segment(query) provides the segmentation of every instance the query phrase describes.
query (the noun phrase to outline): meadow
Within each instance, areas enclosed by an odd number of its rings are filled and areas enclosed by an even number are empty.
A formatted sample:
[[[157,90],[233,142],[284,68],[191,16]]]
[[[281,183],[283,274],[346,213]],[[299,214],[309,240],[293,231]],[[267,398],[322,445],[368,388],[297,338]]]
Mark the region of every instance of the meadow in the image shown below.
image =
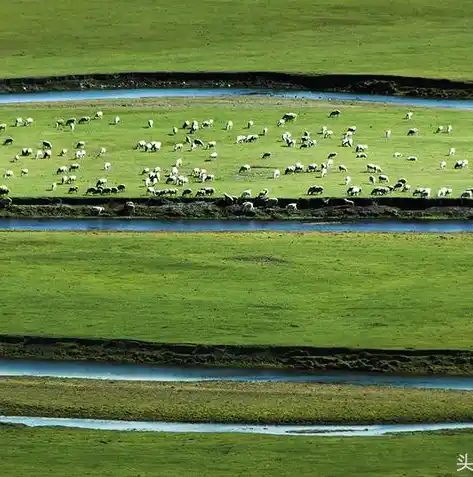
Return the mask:
[[[473,68],[467,60],[473,37],[469,22],[473,0],[447,0],[433,4],[425,0],[416,0],[415,4],[406,0],[384,2],[382,10],[374,0],[364,0],[300,2],[250,0],[234,1],[206,0],[197,5],[189,0],[183,0],[177,5],[162,1],[138,0],[133,2],[102,0],[86,3],[52,0],[39,3],[33,0],[16,0],[5,5],[0,20],[2,35],[2,77],[11,77],[129,71],[151,71],[156,70],[179,71],[238,70],[383,74],[459,78],[472,79]],[[31,28],[53,18],[58,20],[54,28]]]
[[[237,234],[215,233],[77,233],[55,232],[2,232],[0,236],[3,252],[0,258],[0,268],[5,275],[0,322],[2,333],[50,336],[72,336],[135,339],[175,343],[304,345],[391,348],[471,349],[471,301],[466,287],[470,280],[469,264],[473,257],[473,237],[469,234],[377,234],[257,233]]]
[[[69,194],[69,184],[60,185],[63,174],[56,174],[59,167],[80,163],[80,169],[71,173],[77,176],[78,195],[82,195],[102,177],[108,180],[108,187],[125,183],[127,197],[149,196],[142,173],[144,168],[161,167],[161,182],[155,185],[156,191],[174,186],[165,184],[165,176],[178,159],[183,159],[179,174],[189,178],[189,184],[179,187],[178,196],[189,186],[194,196],[201,187],[214,187],[216,197],[226,193],[239,196],[244,190],[250,189],[254,198],[264,188],[268,188],[270,197],[305,197],[311,185],[323,185],[325,197],[346,196],[345,178],[349,174],[352,185],[363,187],[361,196],[370,196],[372,188],[366,166],[370,162],[380,166],[392,185],[401,177],[406,178],[412,189],[408,192],[392,192],[393,196],[411,196],[416,187],[430,187],[434,195],[440,187],[453,188],[452,197],[459,197],[465,189],[473,187],[471,172],[467,169],[453,169],[456,160],[469,158],[473,152],[472,135],[469,124],[470,112],[438,109],[412,109],[414,114],[411,120],[405,120],[406,108],[382,105],[336,104],[302,100],[287,100],[275,101],[259,98],[183,99],[102,102],[89,104],[9,105],[2,109],[0,120],[8,126],[0,136],[0,145],[8,136],[13,138],[13,144],[0,146],[0,172],[12,171],[15,177],[4,177],[0,180],[10,189],[10,196],[63,196]],[[214,119],[214,127],[201,129],[193,136],[207,142],[215,139],[217,146],[210,150],[201,148],[191,151],[185,140],[188,130],[180,129],[176,135],[172,134],[172,127],[181,128],[184,120],[201,122],[207,119]],[[306,166],[315,162],[319,169],[331,152],[337,152],[333,167],[322,179],[319,172],[284,175],[285,168],[299,162]],[[73,133],[69,128],[56,129],[55,124],[58,118],[93,116],[98,109],[104,110],[104,119],[78,125]],[[287,147],[280,137],[286,129],[298,140],[307,129],[317,141],[316,147],[303,149]],[[43,139],[52,142],[53,157],[49,159],[22,157],[16,162],[11,161],[24,148],[41,149]],[[159,152],[145,152],[133,149],[140,140],[163,142]],[[213,182],[202,183],[192,177],[193,168],[204,168],[215,177]],[[261,134],[264,127],[268,127],[268,136],[262,136],[254,143],[236,144],[237,135]],[[341,147],[341,136],[350,126],[356,126],[353,148]],[[288,111],[299,113],[297,120],[282,127],[276,127],[277,120]],[[78,160],[74,158],[74,148],[80,140],[85,141],[86,158]],[[34,123],[29,127],[12,127],[16,117],[33,117]],[[368,144],[367,158],[356,158],[355,144]],[[324,139],[319,133],[324,125],[334,132],[332,139]],[[451,134],[435,133],[438,125],[454,127]],[[339,118],[327,118],[334,107],[342,110]],[[407,136],[408,128],[419,128],[419,136]],[[108,123],[118,114],[122,122],[114,127]],[[223,130],[227,120],[233,120],[234,128],[230,131]],[[185,143],[183,151],[172,152],[176,143]],[[252,166],[248,172],[238,172],[244,163]],[[386,139],[383,132],[388,129],[392,130],[392,139]],[[96,157],[101,147],[106,147],[105,157]],[[275,168],[281,171],[280,179],[272,179]],[[69,150],[65,157],[57,157],[63,147]],[[448,157],[450,147],[456,148],[456,156]],[[147,128],[148,119],[154,119],[154,129]],[[339,172],[338,165],[345,165],[348,172]],[[403,157],[394,159],[393,152],[402,152]],[[270,159],[261,159],[265,152],[271,152]],[[104,171],[105,161],[111,164],[111,170]],[[212,151],[218,152],[215,160],[209,159]],[[254,126],[248,130],[247,121],[254,120]],[[407,156],[416,156],[418,161],[407,161]],[[28,168],[28,175],[20,176],[23,168]],[[444,159],[447,164],[445,170],[439,167]],[[55,190],[51,190],[54,181],[59,184]]]
[[[0,426],[0,457],[4,474],[10,477],[61,477],[66,474],[70,477],[81,477],[99,475],[105,477],[146,477],[178,475],[184,477],[203,475],[210,477],[253,477],[266,476],[289,477],[295,474],[306,477],[317,475],[328,477],[366,476],[409,477],[419,476],[442,477],[467,474],[457,472],[456,462],[459,454],[471,453],[472,434],[468,432],[417,434],[374,438],[295,437],[252,436],[248,435],[164,434],[63,429],[35,429]]]
[[[204,422],[268,424],[361,424],[451,422],[472,422],[471,392],[337,385],[326,385],[306,383],[237,383],[225,382],[185,383],[95,381],[71,379],[4,377],[0,379],[0,403],[2,415],[50,417],[159,421],[172,422]]]

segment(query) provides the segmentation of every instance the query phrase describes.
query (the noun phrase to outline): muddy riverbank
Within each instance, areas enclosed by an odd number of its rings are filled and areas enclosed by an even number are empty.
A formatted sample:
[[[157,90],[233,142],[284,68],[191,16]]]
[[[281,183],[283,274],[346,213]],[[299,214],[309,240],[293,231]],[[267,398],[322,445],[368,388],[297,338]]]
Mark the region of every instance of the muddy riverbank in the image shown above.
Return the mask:
[[[473,98],[473,81],[454,81],[445,79],[376,75],[294,74],[274,72],[123,72],[123,73],[14,78],[0,80],[0,93],[19,93],[53,91],[77,91],[101,89],[170,88],[243,88],[303,90],[326,92],[337,92],[446,99],[462,99]]]
[[[120,340],[0,335],[0,359],[21,359],[106,362],[115,363],[135,363],[159,365],[241,367],[291,369],[311,371],[340,371],[435,375],[473,375],[473,350],[419,350],[326,348],[304,347],[207,345],[189,344],[152,343],[135,340]]]

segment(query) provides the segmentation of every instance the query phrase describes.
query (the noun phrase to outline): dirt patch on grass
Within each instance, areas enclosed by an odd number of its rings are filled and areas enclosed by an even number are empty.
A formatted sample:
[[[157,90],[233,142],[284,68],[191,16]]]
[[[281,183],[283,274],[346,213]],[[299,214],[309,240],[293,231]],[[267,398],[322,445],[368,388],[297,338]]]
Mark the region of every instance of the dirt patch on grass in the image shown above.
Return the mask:
[[[473,375],[473,350],[418,350],[329,348],[278,346],[246,346],[156,343],[133,340],[72,338],[0,335],[0,358],[17,359],[69,360],[127,363],[141,363],[159,365],[242,367],[293,369],[316,371],[376,372],[403,374]]]
[[[230,261],[246,263],[259,264],[265,265],[270,264],[279,265],[288,263],[288,261],[272,256],[232,256],[224,261]]]
[[[462,99],[473,98],[473,82],[426,78],[376,75],[294,74],[274,72],[125,72],[114,74],[99,74],[16,78],[0,80],[0,93],[14,93],[56,91],[151,88],[220,88],[224,89],[233,88],[305,90],[324,92],[340,92],[450,99]]]

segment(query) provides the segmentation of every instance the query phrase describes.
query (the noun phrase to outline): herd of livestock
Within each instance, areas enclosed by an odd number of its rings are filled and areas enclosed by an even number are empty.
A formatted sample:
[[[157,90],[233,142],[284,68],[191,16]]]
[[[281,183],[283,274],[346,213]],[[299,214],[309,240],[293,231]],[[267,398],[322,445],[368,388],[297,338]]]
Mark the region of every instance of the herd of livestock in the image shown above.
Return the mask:
[[[147,194],[158,196],[213,196],[216,192],[215,188],[208,186],[215,181],[215,175],[202,168],[194,168],[186,173],[182,172],[183,161],[179,157],[167,171],[159,167],[141,169],[141,180]],[[366,163],[366,172],[370,174],[368,180],[371,186],[370,195],[386,195],[392,192],[409,192],[414,196],[429,198],[433,195],[431,188],[425,187],[412,188],[407,179],[401,176],[393,182],[378,164]],[[204,141],[196,136],[201,128],[213,128],[214,122],[211,118],[203,121],[185,121],[180,127],[185,133],[185,140],[173,144],[172,151],[179,152],[187,148],[191,151],[199,148],[209,150],[209,161],[215,161],[218,157],[216,141]],[[88,154],[85,141],[77,141],[73,152],[74,163],[57,167],[54,172],[60,179],[51,183],[49,190],[54,190],[60,185],[67,185],[67,191],[71,194],[78,193],[77,173],[85,164],[83,160]],[[322,164],[311,163],[306,166],[299,162],[289,165],[283,170],[273,169],[271,176],[275,181],[283,175],[290,175],[304,173],[312,173],[320,179],[324,178],[331,169],[336,169],[341,173],[347,174],[348,170],[344,164],[335,164],[338,152],[331,152]],[[102,195],[117,194],[127,189],[127,184],[109,184],[106,174],[113,166],[109,161],[103,164],[104,177],[98,177],[94,186],[88,186],[83,192],[87,195]],[[49,159],[53,157],[53,143],[45,139],[38,149],[24,147],[10,160],[14,164],[23,157],[29,157],[35,159]],[[368,159],[368,144],[354,144],[357,126],[350,126],[342,134],[340,147],[352,149],[357,158]],[[300,137],[294,137],[287,131],[279,135],[281,141],[289,148],[310,148],[317,145],[317,139],[313,137],[309,131],[304,131]],[[277,205],[277,199],[270,199],[268,188],[254,196],[248,188],[238,197],[222,194],[229,201],[246,200],[243,204],[244,209],[252,210],[254,204],[248,200],[256,197],[265,199],[271,204]],[[97,111],[93,117],[85,116],[80,118],[58,119],[55,125],[58,129],[68,128],[74,132],[76,126],[96,120],[103,120],[104,116],[102,111]],[[162,148],[162,143],[158,141],[147,142],[140,140],[132,147],[143,152],[159,152]],[[5,133],[9,128],[31,127],[35,124],[33,118],[16,118],[12,125],[0,124],[0,133]],[[345,174],[346,196],[360,196],[365,192],[360,185],[353,184],[350,176]],[[260,137],[269,134],[266,126],[260,134],[252,134],[238,135],[235,140],[236,144],[257,142]],[[6,180],[15,176],[14,169],[6,169],[3,175],[5,184],[0,185],[0,196],[6,196],[11,192]],[[276,123],[277,128],[282,128],[287,124],[297,120],[298,114],[289,112],[283,115]],[[306,192],[307,195],[324,195],[324,184],[311,185]],[[333,138],[334,132],[324,125],[318,133],[322,139]],[[437,197],[447,197],[452,195],[452,187],[441,187],[436,193]],[[245,176],[253,167],[249,164],[242,164],[235,173]],[[436,133],[452,134],[452,125],[438,126]],[[468,160],[456,160],[453,166],[456,169],[468,168]],[[473,187],[463,191],[459,197],[473,199]],[[103,147],[92,154],[96,157],[106,157],[107,149]],[[11,135],[3,139],[3,146],[12,146],[15,140]],[[406,132],[407,136],[416,136],[420,131],[416,128],[408,128]],[[120,116],[114,116],[109,124],[116,126],[121,123]],[[223,126],[226,131],[233,130],[233,122],[229,120]],[[329,118],[335,118],[341,115],[340,110],[334,110],[329,114]],[[68,149],[62,149],[54,155],[61,157],[68,155]],[[22,167],[19,176],[27,176],[29,172],[27,168]],[[390,140],[392,134],[391,130],[386,130],[384,134],[386,140]],[[261,159],[271,159],[271,152],[264,152]],[[253,129],[254,124],[251,120],[245,125],[248,130]],[[440,163],[440,169],[447,168],[447,162],[443,159]],[[171,135],[177,136],[179,128],[173,126]],[[417,156],[406,156],[407,161],[417,161]],[[154,122],[151,118],[147,123],[148,128],[154,128]],[[406,121],[412,119],[413,113],[409,111],[405,117]],[[399,152],[393,152],[393,158],[399,158],[403,155]],[[456,151],[451,147],[448,156],[454,156]],[[288,209],[295,209],[298,205],[289,203]],[[191,183],[198,184],[197,191],[190,187]],[[158,190],[157,185],[165,183],[166,187]]]

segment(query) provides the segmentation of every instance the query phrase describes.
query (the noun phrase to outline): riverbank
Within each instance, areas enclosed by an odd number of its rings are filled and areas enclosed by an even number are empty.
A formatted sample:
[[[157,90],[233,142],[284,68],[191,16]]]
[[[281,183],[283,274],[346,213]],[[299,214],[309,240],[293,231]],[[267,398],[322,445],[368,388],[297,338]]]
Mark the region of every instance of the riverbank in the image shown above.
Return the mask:
[[[15,93],[57,91],[75,91],[113,89],[182,88],[247,88],[283,90],[306,90],[322,92],[353,93],[445,99],[473,99],[473,81],[459,81],[440,78],[429,78],[386,75],[341,74],[296,74],[265,71],[255,72],[126,72],[110,74],[91,74],[35,77],[9,78],[0,80],[0,93]]]
[[[260,201],[254,200],[255,207],[253,211],[244,211],[241,202],[233,205],[225,205],[224,199],[207,200],[151,199],[138,198],[122,199],[96,197],[73,200],[68,198],[13,198],[11,202],[0,199],[0,218],[86,218],[99,216],[109,218],[130,217],[152,219],[191,219],[240,220],[245,219],[270,221],[279,220],[338,221],[351,221],[371,219],[392,220],[421,220],[428,219],[473,220],[473,204],[461,199],[433,200],[394,198],[383,200],[362,199],[353,201],[355,205],[344,203],[344,198],[328,199],[329,203],[325,204],[320,200],[294,199],[280,199],[277,207],[267,207]],[[284,204],[296,202],[299,208],[295,211],[286,211]],[[103,207],[100,213],[95,207]]]
[[[256,383],[218,382],[184,383],[105,381],[27,377],[0,377],[1,414],[9,416],[51,417],[118,420],[205,423],[276,424],[364,425],[469,422],[473,420],[473,411],[471,407],[471,393],[467,391],[455,391],[368,387],[344,385],[304,383]]]
[[[473,351],[465,350],[403,350],[300,347],[294,346],[245,346],[154,343],[135,340],[117,340],[74,338],[61,338],[30,336],[14,336],[0,335],[0,359],[35,359],[65,361],[93,361],[97,362],[164,365],[263,368],[294,369],[312,371],[380,372],[384,373],[440,375],[473,375]]]
[[[296,468],[298,476],[309,477],[320,475],[327,477],[344,477],[348,475],[403,475],[407,477],[416,477],[420,475],[448,475],[455,470],[455,456],[471,447],[472,432],[466,431],[456,431],[371,438],[355,437],[348,438],[320,437],[315,441],[313,437],[295,436],[273,436],[226,434],[182,434],[138,432],[117,432],[77,429],[30,428],[0,425],[0,436],[2,443],[0,454],[4,474],[13,477],[28,477],[32,475],[40,477],[79,477],[96,474],[98,467],[103,476],[128,477],[135,475],[178,475],[182,477],[193,477],[198,474],[213,477],[243,475],[250,477],[292,477]]]

